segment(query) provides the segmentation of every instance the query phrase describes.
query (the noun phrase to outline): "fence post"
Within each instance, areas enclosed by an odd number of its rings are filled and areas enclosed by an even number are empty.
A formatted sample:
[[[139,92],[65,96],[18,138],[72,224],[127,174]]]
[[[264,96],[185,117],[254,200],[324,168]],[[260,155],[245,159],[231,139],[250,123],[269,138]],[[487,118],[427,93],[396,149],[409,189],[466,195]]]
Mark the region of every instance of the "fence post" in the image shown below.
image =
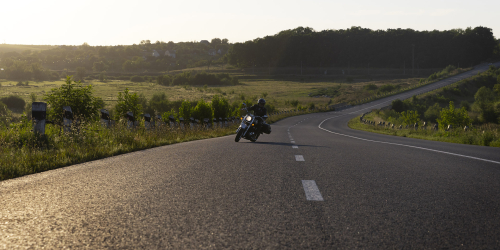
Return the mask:
[[[205,123],[206,129],[209,129],[210,127],[210,122],[209,118],[204,118],[203,121]]]
[[[101,114],[101,124],[106,127],[109,128],[110,126],[110,117],[109,113],[106,109],[102,109],[100,110]]]
[[[144,113],[144,118],[145,122],[144,123],[145,127],[147,130],[151,129],[151,118],[150,114],[146,113],[145,115]]]
[[[126,114],[126,117],[128,121],[127,120],[127,125],[129,129],[135,128],[134,127],[134,121],[135,121],[133,112],[132,111],[128,111]]]
[[[73,114],[70,106],[64,106],[63,109],[63,128],[64,132],[71,132],[71,127],[73,118]]]
[[[184,119],[185,118],[181,117],[179,119],[179,126],[181,130],[184,130],[185,124],[184,123]]]
[[[176,123],[175,120],[174,116],[172,115],[170,115],[169,118],[169,122],[170,128],[175,128]]]
[[[34,132],[43,135],[45,132],[46,116],[46,112],[47,104],[43,102],[33,102],[32,105],[32,117],[34,124],[33,123],[33,128]]]
[[[193,130],[194,128],[194,123],[195,121],[193,117],[190,117],[189,119],[190,121],[189,126],[190,124],[190,129]]]
[[[162,120],[162,116],[160,115],[156,115],[157,123],[158,121],[158,126],[156,127],[160,128],[163,124],[164,126],[164,124]]]

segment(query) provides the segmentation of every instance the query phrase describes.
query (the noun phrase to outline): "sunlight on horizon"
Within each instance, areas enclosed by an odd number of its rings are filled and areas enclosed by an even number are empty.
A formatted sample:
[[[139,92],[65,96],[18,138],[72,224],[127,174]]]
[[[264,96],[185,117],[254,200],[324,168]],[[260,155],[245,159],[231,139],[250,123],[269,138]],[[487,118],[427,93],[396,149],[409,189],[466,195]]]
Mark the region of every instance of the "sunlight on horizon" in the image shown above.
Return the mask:
[[[393,1],[371,1],[363,0],[354,2],[326,1],[322,0],[310,1],[266,1],[258,0],[251,3],[245,3],[222,0],[214,2],[200,1],[177,1],[173,2],[155,1],[101,1],[93,0],[81,2],[71,2],[56,0],[42,2],[30,0],[4,3],[4,9],[8,11],[0,16],[2,27],[0,35],[0,43],[13,44],[54,45],[80,45],[86,42],[91,45],[126,45],[137,44],[142,40],[184,42],[227,38],[232,43],[245,41],[276,34],[282,30],[293,29],[300,26],[313,28],[317,31],[332,29],[345,29],[356,25],[373,30],[395,28],[422,30],[444,30],[482,26],[491,28],[496,38],[500,38],[500,23],[497,18],[497,11],[500,7],[500,1],[481,1],[472,3],[468,1],[422,1],[418,3],[393,3]]]

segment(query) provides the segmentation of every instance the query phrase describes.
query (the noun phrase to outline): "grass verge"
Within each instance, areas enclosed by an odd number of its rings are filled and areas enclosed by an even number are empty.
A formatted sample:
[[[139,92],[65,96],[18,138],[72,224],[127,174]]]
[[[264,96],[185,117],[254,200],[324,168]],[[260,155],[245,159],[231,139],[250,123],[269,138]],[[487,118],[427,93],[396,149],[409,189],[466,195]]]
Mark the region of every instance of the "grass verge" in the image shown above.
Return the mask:
[[[239,125],[239,121],[227,127],[211,129],[178,129],[163,126],[147,131],[142,123],[137,129],[128,129],[124,123],[119,122],[113,127],[108,129],[101,126],[99,121],[81,125],[79,129],[73,128],[71,133],[62,132],[60,126],[46,125],[46,134],[42,136],[33,134],[31,121],[24,119],[14,127],[0,130],[0,180],[5,180],[90,161],[155,147],[196,140],[219,137],[234,134]],[[296,112],[284,112],[270,116],[268,120],[270,124],[291,116],[312,113],[308,111],[298,111]]]
[[[498,147],[500,147],[500,125],[494,124],[487,124],[473,127],[467,131],[460,129],[453,129],[449,131],[437,130],[433,130],[429,127],[425,128],[413,129],[404,129],[391,128],[383,126],[365,124],[360,121],[360,116],[357,117],[352,119],[348,122],[348,126],[353,129],[366,131],[374,133],[420,139],[453,143]],[[375,121],[381,120],[375,114],[369,113],[364,116],[364,119]]]

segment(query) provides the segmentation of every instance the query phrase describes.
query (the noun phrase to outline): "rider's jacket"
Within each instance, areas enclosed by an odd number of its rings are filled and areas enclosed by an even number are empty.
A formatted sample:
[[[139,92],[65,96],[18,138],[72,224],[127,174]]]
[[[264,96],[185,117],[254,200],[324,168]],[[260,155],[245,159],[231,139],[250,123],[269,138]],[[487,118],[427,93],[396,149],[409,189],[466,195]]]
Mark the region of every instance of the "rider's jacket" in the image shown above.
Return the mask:
[[[249,108],[248,107],[248,111],[252,110],[254,111],[254,115],[259,116],[263,116],[267,114],[267,109],[265,107],[261,107],[257,104],[254,105]]]

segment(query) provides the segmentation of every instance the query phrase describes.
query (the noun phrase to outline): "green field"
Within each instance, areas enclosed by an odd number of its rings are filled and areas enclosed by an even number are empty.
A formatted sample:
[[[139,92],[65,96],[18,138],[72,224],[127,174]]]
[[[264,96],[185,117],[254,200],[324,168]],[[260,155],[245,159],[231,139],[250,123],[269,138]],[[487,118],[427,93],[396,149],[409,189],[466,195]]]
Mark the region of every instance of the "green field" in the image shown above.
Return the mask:
[[[263,97],[271,104],[281,109],[292,109],[290,101],[297,100],[302,105],[313,103],[317,106],[355,101],[375,95],[375,91],[368,91],[362,88],[368,84],[374,84],[378,86],[389,84],[406,88],[417,85],[420,78],[412,78],[400,79],[398,75],[391,79],[378,80],[358,79],[349,84],[344,80],[322,79],[307,79],[303,80],[297,79],[281,80],[261,78],[257,79],[240,79],[240,85],[207,87],[195,86],[164,86],[149,82],[138,83],[116,80],[106,82],[88,81],[84,83],[93,85],[95,96],[102,97],[108,108],[112,108],[117,100],[118,92],[122,92],[127,88],[133,92],[145,95],[149,99],[154,93],[164,92],[171,101],[186,99],[187,100],[198,100],[202,98],[210,101],[213,95],[222,95],[231,102],[242,100],[241,95],[244,95],[245,99],[251,99],[255,101],[259,98]],[[35,93],[40,101],[52,88],[59,88],[65,81],[28,82],[28,86],[17,86],[17,81],[0,81],[0,97],[12,95],[18,95],[28,101],[30,94]],[[329,88],[337,90],[330,96],[320,95],[316,97],[308,95],[318,93]]]

